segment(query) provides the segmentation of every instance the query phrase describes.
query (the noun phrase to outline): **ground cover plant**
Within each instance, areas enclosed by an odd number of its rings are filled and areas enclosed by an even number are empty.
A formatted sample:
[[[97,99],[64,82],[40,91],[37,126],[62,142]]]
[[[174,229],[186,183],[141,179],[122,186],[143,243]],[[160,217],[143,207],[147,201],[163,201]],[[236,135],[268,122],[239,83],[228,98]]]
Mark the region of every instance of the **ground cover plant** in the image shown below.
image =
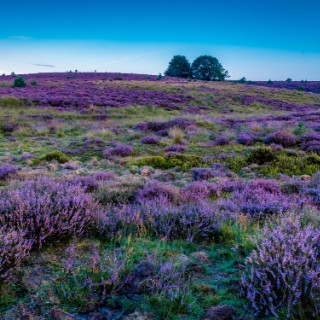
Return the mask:
[[[63,73],[0,76],[0,319],[243,319],[320,319],[320,232],[319,206],[320,202],[320,99],[318,82],[215,82],[192,79],[129,74],[69,72]]]

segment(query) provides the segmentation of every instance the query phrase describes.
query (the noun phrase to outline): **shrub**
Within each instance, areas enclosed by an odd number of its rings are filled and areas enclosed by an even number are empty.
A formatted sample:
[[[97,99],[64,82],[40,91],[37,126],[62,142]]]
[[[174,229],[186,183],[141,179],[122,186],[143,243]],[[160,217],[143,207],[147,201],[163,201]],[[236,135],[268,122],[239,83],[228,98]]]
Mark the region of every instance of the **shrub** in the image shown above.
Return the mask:
[[[159,142],[159,138],[155,136],[145,136],[147,137],[143,137],[141,140],[141,143],[146,144],[158,144]]]
[[[43,178],[32,181],[26,181],[15,187],[0,191],[0,227],[5,227],[14,229],[23,234],[26,239],[33,241],[34,245],[40,247],[48,241],[67,237],[78,234],[82,234],[90,228],[94,229],[96,221],[95,211],[97,207],[89,195],[85,194],[81,187],[77,185],[71,185],[65,182],[60,182],[47,178]]]
[[[26,87],[26,83],[24,78],[21,77],[17,77],[14,81],[13,87]]]
[[[247,161],[250,163],[263,164],[269,162],[270,162],[275,159],[276,155],[276,150],[275,150],[270,147],[259,147],[251,150],[247,156]]]
[[[296,144],[297,140],[296,136],[293,134],[284,130],[279,130],[268,135],[265,141],[267,144],[274,143],[279,144],[285,147],[291,146]]]
[[[37,81],[33,80],[35,81],[31,81],[30,84],[33,86],[37,86]]]
[[[152,156],[141,158],[130,163],[128,165],[146,166],[150,166],[156,169],[167,169],[177,167],[183,170],[188,170],[193,167],[198,167],[203,164],[202,157],[197,155],[191,154],[179,154],[173,153],[175,154],[166,155],[165,157],[161,156]]]
[[[11,229],[6,226],[2,226],[0,229],[0,283],[12,275],[13,270],[20,266],[22,261],[28,257],[32,246],[33,242],[32,240],[28,240],[24,237],[24,233],[22,231],[18,231]]]
[[[46,155],[39,159],[42,160],[50,161],[54,160],[58,161],[60,163],[65,163],[69,161],[70,159],[69,157],[60,151],[53,151],[46,154]]]
[[[108,148],[104,150],[103,155],[104,158],[108,158],[110,156],[120,156],[124,157],[128,156],[133,152],[133,148],[129,145],[128,145],[121,143],[114,143],[111,148]]]
[[[167,152],[175,152],[180,153],[185,151],[186,149],[186,147],[182,145],[176,144],[178,145],[171,145],[165,148],[164,150]]]
[[[157,202],[161,201],[162,202],[173,203],[178,201],[178,194],[179,190],[178,189],[174,187],[155,180],[153,181],[149,181],[143,188],[138,190],[136,197],[137,202],[142,204],[146,202]]]
[[[6,180],[16,173],[17,172],[17,168],[13,166],[9,165],[5,165],[0,167],[0,180]]]
[[[229,138],[223,135],[219,136],[214,142],[214,144],[219,146],[226,145],[229,143]]]
[[[137,182],[129,181],[127,182],[121,182],[115,183],[108,185],[102,187],[96,192],[95,197],[99,202],[105,205],[110,204],[129,203],[134,201],[137,193],[138,189],[142,187],[142,182]]]
[[[254,141],[254,138],[253,140],[252,136],[245,132],[243,132],[237,137],[236,141],[237,143],[245,145],[252,145]]]
[[[143,205],[136,204],[120,206],[115,208],[105,216],[101,217],[101,228],[105,234],[112,235],[126,235],[146,233],[150,234],[162,239],[184,239],[191,242],[196,241],[210,241],[215,233],[219,230],[221,224],[225,217],[217,211],[217,206],[213,203],[203,203],[192,205],[173,206],[167,202],[159,203],[154,203],[148,202]]]
[[[202,180],[207,180],[213,177],[214,177],[214,170],[213,172],[212,168],[194,168],[191,173],[192,173],[192,176],[195,181]]]
[[[242,282],[245,294],[250,301],[256,312],[271,315],[278,319],[281,314],[293,319],[316,319],[320,309],[320,299],[319,244],[320,234],[319,230],[310,226],[302,227],[299,217],[290,216],[282,219],[279,225],[271,229],[273,230],[265,229],[261,242],[246,261],[246,271],[242,278]]]
[[[117,251],[100,250],[95,246],[89,249],[85,254],[77,255],[75,247],[71,247],[68,253],[68,257],[64,262],[64,266],[62,270],[57,271],[54,275],[55,280],[52,287],[48,288],[47,294],[51,296],[53,295],[61,301],[68,309],[80,312],[84,312],[93,307],[97,308],[103,304],[127,282],[126,270],[128,261],[127,252]]]
[[[198,181],[188,184],[182,188],[181,193],[181,197],[184,201],[197,203],[201,201],[206,200],[211,197],[217,197],[220,193],[219,187],[216,183],[212,183],[204,181]]]

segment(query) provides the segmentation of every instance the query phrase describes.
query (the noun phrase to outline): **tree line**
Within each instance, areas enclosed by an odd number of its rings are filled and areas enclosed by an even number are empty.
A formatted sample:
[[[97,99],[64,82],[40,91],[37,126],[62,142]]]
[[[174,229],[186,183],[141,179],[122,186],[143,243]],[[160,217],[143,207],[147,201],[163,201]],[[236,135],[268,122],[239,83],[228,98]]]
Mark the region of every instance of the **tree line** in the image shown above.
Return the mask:
[[[223,81],[229,77],[228,71],[224,69],[221,63],[215,57],[208,55],[204,55],[200,56],[194,60],[192,64],[188,61],[186,57],[182,55],[175,55],[169,63],[169,66],[165,72],[165,76],[186,78],[190,78],[208,81]]]

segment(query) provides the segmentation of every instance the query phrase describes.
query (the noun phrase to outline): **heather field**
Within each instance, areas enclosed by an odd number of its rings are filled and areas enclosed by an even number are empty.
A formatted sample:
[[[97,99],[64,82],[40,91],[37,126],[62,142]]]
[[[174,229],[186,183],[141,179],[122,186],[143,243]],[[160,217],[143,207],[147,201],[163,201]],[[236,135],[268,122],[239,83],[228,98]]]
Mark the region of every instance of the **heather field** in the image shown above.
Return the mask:
[[[179,320],[320,319],[320,82],[237,82],[225,81],[217,82],[132,74],[70,72],[22,75],[27,85],[23,87],[12,87],[16,76],[0,76],[0,319],[103,320]]]

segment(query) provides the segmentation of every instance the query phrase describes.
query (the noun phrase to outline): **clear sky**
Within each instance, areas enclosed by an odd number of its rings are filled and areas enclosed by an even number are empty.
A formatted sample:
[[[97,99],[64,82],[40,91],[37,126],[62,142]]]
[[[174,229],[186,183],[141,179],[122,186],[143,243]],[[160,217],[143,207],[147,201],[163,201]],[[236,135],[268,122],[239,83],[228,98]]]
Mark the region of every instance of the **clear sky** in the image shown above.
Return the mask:
[[[190,61],[202,54],[209,54],[217,57],[229,72],[233,80],[243,76],[252,80],[284,80],[289,77],[295,80],[320,80],[320,0],[289,1],[285,0],[119,0],[92,0],[88,1],[74,0],[12,0],[0,2],[0,73],[50,72],[71,70],[88,71],[112,71],[157,74],[165,70],[169,61],[174,54],[186,55]]]

